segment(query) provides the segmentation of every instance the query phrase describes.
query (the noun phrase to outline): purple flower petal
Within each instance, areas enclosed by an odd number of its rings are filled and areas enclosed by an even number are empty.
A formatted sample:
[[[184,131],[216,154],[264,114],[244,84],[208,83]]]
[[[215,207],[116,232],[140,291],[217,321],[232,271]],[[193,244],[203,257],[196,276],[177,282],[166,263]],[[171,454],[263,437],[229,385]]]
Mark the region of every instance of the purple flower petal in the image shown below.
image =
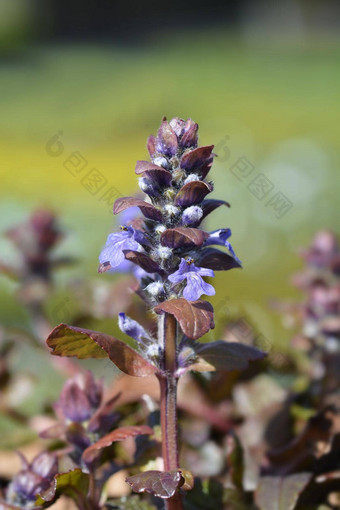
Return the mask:
[[[92,411],[91,405],[84,391],[80,387],[74,379],[69,379],[65,384],[61,393],[60,398],[57,405],[61,411],[65,418],[74,422],[81,423],[87,420],[91,417]]]
[[[150,335],[138,322],[125,315],[125,313],[119,313],[118,324],[121,331],[137,341],[138,342],[143,342],[143,338],[150,339]]]
[[[36,456],[32,462],[31,467],[32,471],[44,478],[50,478],[54,476],[58,471],[58,464],[57,457],[55,454],[48,452],[42,452]]]
[[[197,272],[200,276],[203,276],[214,277],[214,271],[212,269],[201,267],[203,268],[199,268]]]
[[[199,224],[201,219],[203,215],[203,211],[201,207],[195,205],[187,208],[183,211],[182,218],[182,224],[185,225],[195,225]]]
[[[141,246],[134,237],[139,234],[139,231],[135,231],[132,227],[126,227],[122,232],[111,234],[108,236],[106,244],[104,248],[100,254],[99,259],[100,263],[103,264],[106,262],[109,262],[111,267],[110,271],[111,271],[118,267],[125,261],[124,250],[135,250],[137,251],[141,249]]]
[[[225,246],[229,251],[235,260],[240,264],[242,264],[240,260],[235,253],[230,243],[227,239],[231,236],[231,231],[228,227],[228,229],[219,229],[214,231],[209,234],[209,236],[205,242],[205,246],[214,245],[216,245]]]
[[[186,280],[186,285],[183,292],[183,297],[191,301],[197,300],[203,294],[210,295],[214,295],[215,293],[213,286],[205,282],[202,278],[202,276],[208,276],[213,277],[214,273],[212,269],[198,267],[194,265],[193,261],[190,259],[187,260],[182,257],[178,270],[169,276],[169,280],[173,283],[179,283],[184,280]]]
[[[195,301],[200,298],[200,296],[204,294],[209,295],[215,295],[215,290],[212,285],[206,283],[198,273],[192,272],[187,274],[187,283],[185,288],[183,292],[183,297],[190,301]]]

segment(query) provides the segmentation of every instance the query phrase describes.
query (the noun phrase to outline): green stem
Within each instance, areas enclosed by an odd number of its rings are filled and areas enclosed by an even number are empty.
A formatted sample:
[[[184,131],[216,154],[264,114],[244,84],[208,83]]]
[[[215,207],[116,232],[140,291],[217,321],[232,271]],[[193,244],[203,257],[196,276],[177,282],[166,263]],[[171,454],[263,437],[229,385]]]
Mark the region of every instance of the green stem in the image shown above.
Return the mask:
[[[171,314],[166,314],[162,317],[161,332],[161,340],[163,344],[164,353],[163,366],[163,373],[158,375],[161,393],[160,398],[161,429],[162,431],[162,452],[165,471],[179,470],[178,435],[177,410],[177,385],[178,379],[176,375],[177,363],[177,323],[175,318]],[[166,500],[166,510],[182,510],[183,508],[181,495],[177,492],[172,498]]]

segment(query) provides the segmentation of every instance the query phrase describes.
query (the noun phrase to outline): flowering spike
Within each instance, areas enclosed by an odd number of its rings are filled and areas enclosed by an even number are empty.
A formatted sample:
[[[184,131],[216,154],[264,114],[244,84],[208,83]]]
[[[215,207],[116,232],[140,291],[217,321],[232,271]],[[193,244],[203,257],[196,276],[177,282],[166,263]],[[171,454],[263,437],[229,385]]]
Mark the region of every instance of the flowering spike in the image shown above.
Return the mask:
[[[215,291],[212,285],[204,280],[204,276],[214,276],[213,270],[227,270],[241,265],[229,241],[231,233],[229,229],[222,229],[207,233],[198,227],[204,218],[218,207],[229,204],[225,200],[207,199],[207,195],[213,191],[213,183],[204,181],[210,169],[214,158],[213,145],[198,147],[198,125],[191,119],[174,118],[169,121],[164,117],[156,136],[150,136],[147,145],[152,161],[140,160],[136,163],[135,172],[139,178],[140,189],[148,195],[145,200],[134,197],[121,197],[116,200],[113,211],[116,215],[137,206],[145,218],[127,223],[122,232],[109,235],[106,245],[100,255],[100,263],[99,272],[113,272],[119,269],[133,271],[135,276],[141,283],[137,293],[153,306],[171,299],[181,298],[194,302],[203,295],[213,295]],[[217,245],[227,248],[229,254],[211,247]]]

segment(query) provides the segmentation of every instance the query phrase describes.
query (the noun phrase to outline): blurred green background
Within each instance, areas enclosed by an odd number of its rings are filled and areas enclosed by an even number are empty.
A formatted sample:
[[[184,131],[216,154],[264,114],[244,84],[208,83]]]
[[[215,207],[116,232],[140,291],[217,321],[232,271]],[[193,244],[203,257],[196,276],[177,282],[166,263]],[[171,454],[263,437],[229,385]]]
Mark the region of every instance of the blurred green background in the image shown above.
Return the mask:
[[[146,6],[128,2],[124,5],[106,1],[71,2],[0,0],[0,172],[1,180],[0,231],[25,219],[30,211],[39,205],[47,205],[59,213],[68,235],[60,249],[60,253],[77,255],[81,263],[77,268],[60,273],[60,286],[77,277],[115,279],[110,275],[96,276],[98,255],[107,235],[116,225],[109,206],[102,197],[113,185],[121,194],[133,194],[137,189],[134,168],[135,160],[147,158],[145,143],[148,135],[156,132],[162,116],[192,117],[200,126],[200,144],[216,144],[217,157],[211,175],[215,183],[214,196],[231,201],[231,210],[219,210],[209,217],[208,228],[231,227],[234,249],[244,263],[244,270],[217,274],[215,303],[218,320],[229,314],[246,315],[269,341],[284,346],[290,335],[267,305],[271,298],[293,298],[297,295],[289,283],[290,276],[302,266],[296,251],[309,243],[314,233],[321,228],[339,229],[338,205],[340,81],[339,3],[330,1],[290,1],[282,5],[263,1],[231,3],[175,2],[165,11],[154,1]],[[25,322],[25,316],[19,314],[13,296],[16,286],[0,275],[0,321],[7,326]],[[82,183],[83,176],[94,167],[100,172],[106,184],[95,194],[91,194]],[[74,151],[87,161],[86,169],[74,177],[64,163]],[[264,198],[255,197],[252,182],[260,174],[265,177],[270,190]],[[10,243],[1,238],[1,258],[11,262],[16,256]],[[240,181],[235,174],[240,161],[246,162],[253,171]],[[278,192],[286,200],[287,208],[285,215],[275,209],[274,198]]]

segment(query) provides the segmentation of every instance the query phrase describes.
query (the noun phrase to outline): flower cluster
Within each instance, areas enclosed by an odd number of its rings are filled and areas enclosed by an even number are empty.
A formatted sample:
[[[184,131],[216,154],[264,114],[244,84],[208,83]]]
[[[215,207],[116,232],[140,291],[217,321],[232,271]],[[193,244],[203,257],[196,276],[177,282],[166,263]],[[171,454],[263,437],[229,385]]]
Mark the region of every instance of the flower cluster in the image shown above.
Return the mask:
[[[25,305],[31,305],[41,307],[46,301],[51,284],[53,284],[54,270],[74,262],[71,257],[58,256],[54,251],[64,236],[59,224],[58,219],[50,210],[41,208],[33,212],[27,220],[8,230],[5,234],[9,241],[14,245],[19,256],[17,261],[2,261],[0,258],[0,273],[3,273],[19,282],[18,296]]]
[[[316,235],[309,249],[303,251],[302,255],[306,262],[306,266],[302,272],[294,277],[293,281],[296,286],[305,293],[305,303],[292,306],[290,320],[297,318],[302,328],[301,334],[297,335],[293,342],[293,346],[308,353],[308,359],[312,363],[311,368],[314,378],[320,380],[339,373],[340,353],[340,282],[339,278],[340,272],[340,248],[336,235],[329,231],[320,231]]]
[[[147,195],[146,200],[133,197],[119,198],[114,205],[114,213],[119,214],[131,208],[138,207],[144,216],[144,220],[132,218],[121,226],[121,231],[109,235],[106,244],[99,257],[100,263],[99,272],[121,270],[125,268],[128,261],[138,267],[136,275],[140,282],[140,290],[148,301],[154,305],[173,298],[183,297],[190,301],[196,301],[203,295],[213,295],[215,291],[212,285],[206,282],[202,277],[214,277],[214,270],[224,270],[242,266],[228,240],[231,234],[230,229],[224,228],[208,233],[199,228],[204,218],[218,207],[229,204],[225,201],[205,198],[213,191],[213,183],[207,179],[214,158],[213,145],[198,147],[198,125],[190,119],[186,120],[174,118],[169,122],[164,118],[159,129],[157,136],[150,136],[146,144],[152,161],[137,161],[135,172],[139,177],[139,188]],[[222,251],[212,246],[223,246],[227,251]]]
[[[117,426],[118,419],[123,417],[114,410],[115,405],[120,397],[120,393],[103,402],[103,382],[94,378],[92,372],[88,371],[83,373],[78,373],[66,382],[54,407],[59,421],[41,433],[41,438],[58,440],[53,446],[53,451],[45,451],[39,454],[29,463],[23,455],[19,453],[22,465],[21,469],[13,478],[4,491],[0,490],[0,510],[26,510],[41,509],[49,506],[57,500],[61,494],[65,494],[73,500],[78,509],[102,509],[103,491],[104,486],[112,474],[127,467],[129,460],[137,451],[137,445],[126,451],[126,458],[119,458],[113,445],[128,438],[150,435],[153,431],[148,425],[135,425]],[[129,409],[129,418],[131,421],[131,409]]]
[[[34,458],[30,464],[24,456],[20,454],[22,466],[21,470],[15,475],[8,487],[6,493],[6,502],[9,505],[2,507],[0,500],[0,508],[19,508],[28,510],[36,507],[35,503],[38,494],[48,489],[52,484],[54,475],[58,474],[58,460],[55,454],[47,452],[43,452]]]
[[[6,235],[15,245],[21,254],[23,263],[21,268],[22,276],[31,277],[39,277],[46,280],[50,280],[50,274],[52,266],[59,261],[51,260],[51,252],[61,240],[63,236],[58,224],[56,216],[50,211],[46,209],[39,209],[34,212],[26,223],[23,223],[7,231]]]
[[[59,398],[54,407],[60,424],[51,428],[42,433],[42,437],[49,438],[60,438],[65,440],[71,447],[70,456],[77,465],[86,465],[86,458],[83,457],[83,453],[99,438],[105,435],[114,425],[118,419],[118,415],[113,409],[116,400],[116,396],[103,404],[103,385],[102,381],[96,381],[89,370],[85,373],[79,373],[65,383]]]

